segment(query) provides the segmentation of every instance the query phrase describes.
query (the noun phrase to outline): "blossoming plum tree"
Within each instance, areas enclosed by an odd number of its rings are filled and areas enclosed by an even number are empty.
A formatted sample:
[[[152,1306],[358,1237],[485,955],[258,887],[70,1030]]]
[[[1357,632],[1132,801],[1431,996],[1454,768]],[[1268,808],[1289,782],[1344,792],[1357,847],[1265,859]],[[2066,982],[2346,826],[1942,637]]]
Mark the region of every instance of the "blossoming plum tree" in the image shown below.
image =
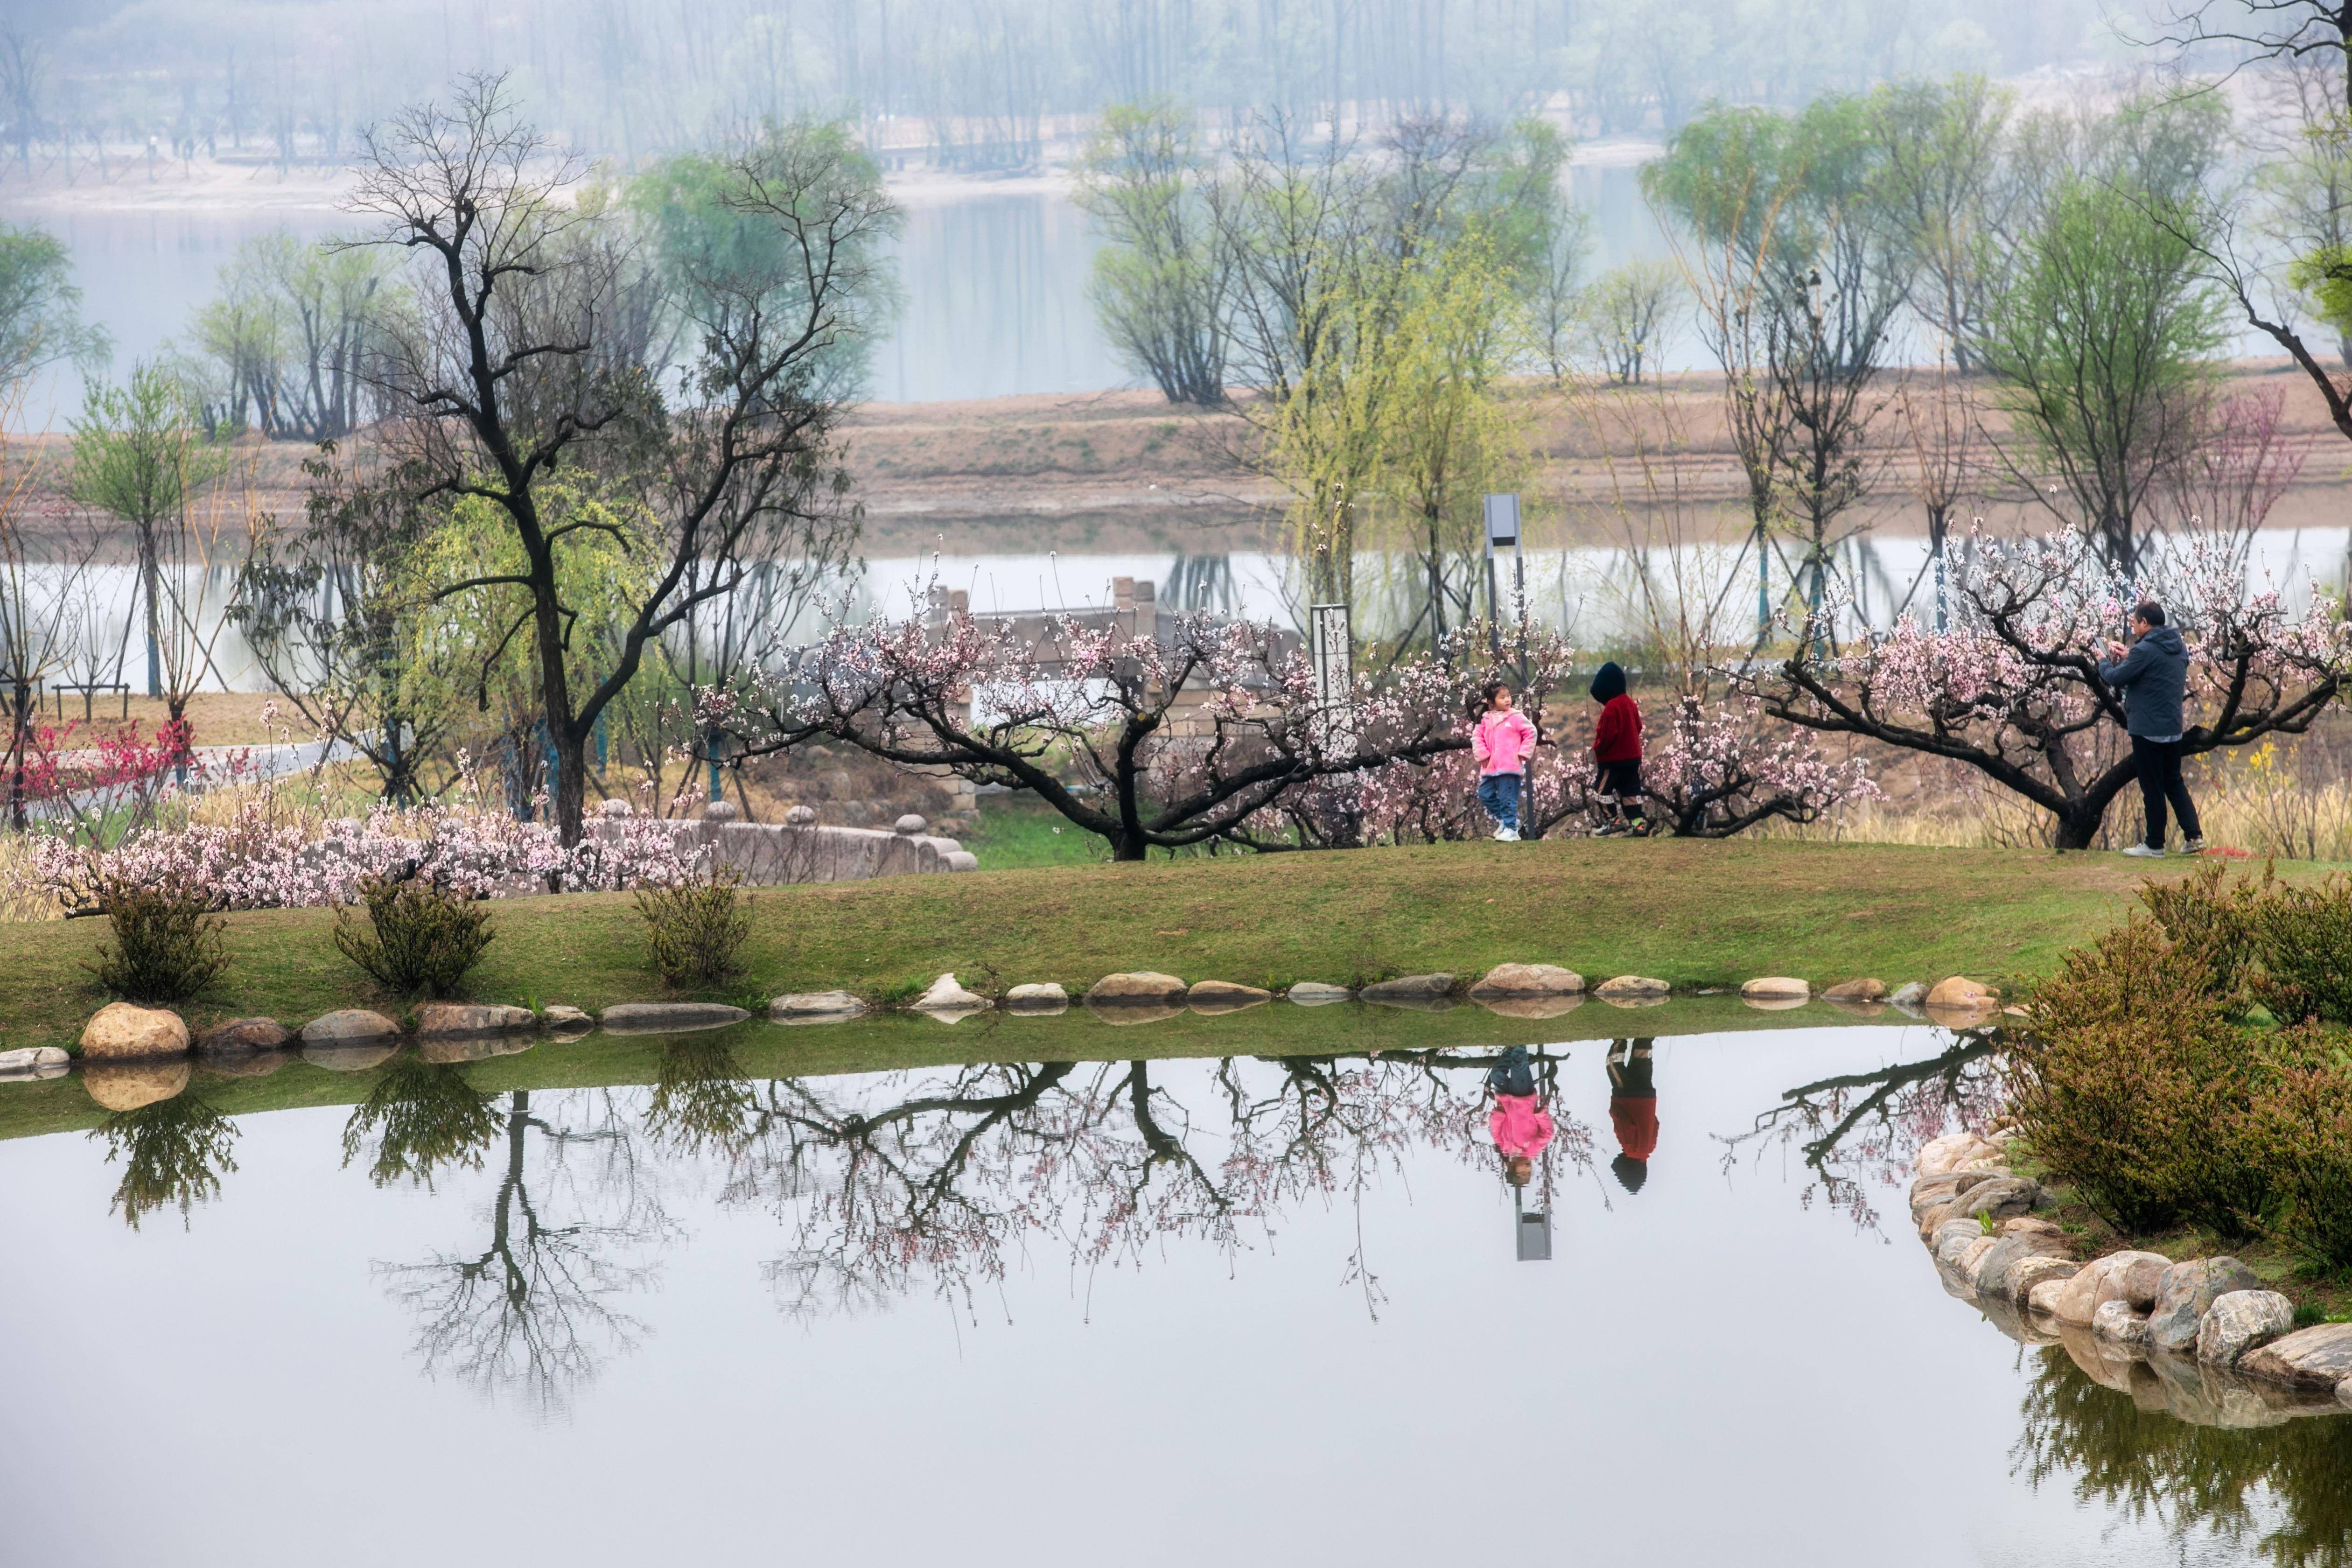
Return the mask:
[[[1815,731],[1849,734],[1960,763],[2052,814],[2055,847],[2083,849],[2096,842],[2109,805],[2135,778],[2119,694],[2097,676],[2106,639],[2123,637],[2131,605],[2147,597],[2160,602],[2190,645],[2189,708],[2181,746],[2188,756],[2305,731],[2345,689],[2352,642],[2338,605],[2319,594],[2300,612],[2290,609],[2276,585],[2251,585],[2233,549],[2201,535],[2145,546],[2137,581],[2112,574],[2088,536],[2071,532],[2022,542],[1983,539],[1956,574],[1954,626],[1939,635],[1907,618],[1894,631],[1840,647],[1832,640],[1835,605],[1795,628],[1786,658],[1748,668],[1739,679],[1765,713]]]
[[[1293,790],[1400,763],[1425,763],[1469,746],[1468,708],[1488,669],[1476,628],[1374,674],[1359,674],[1342,702],[1320,697],[1307,657],[1270,627],[1196,616],[1163,622],[1155,636],[1061,618],[1034,630],[957,612],[938,625],[913,618],[840,625],[792,665],[761,679],[698,694],[702,721],[727,731],[745,755],[762,754],[816,739],[844,740],[889,762],[1029,790],[1074,824],[1109,841],[1115,859],[1142,859],[1150,848],[1247,840],[1249,826]],[[1527,647],[1528,711],[1566,676],[1571,651],[1556,638],[1538,637]]]

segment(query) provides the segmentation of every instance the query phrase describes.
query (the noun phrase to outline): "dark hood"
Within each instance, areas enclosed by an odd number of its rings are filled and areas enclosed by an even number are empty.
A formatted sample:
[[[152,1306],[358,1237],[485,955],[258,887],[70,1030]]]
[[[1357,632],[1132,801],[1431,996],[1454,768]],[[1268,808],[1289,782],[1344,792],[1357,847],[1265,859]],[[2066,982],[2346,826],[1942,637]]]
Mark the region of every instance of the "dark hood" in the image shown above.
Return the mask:
[[[2142,640],[2150,645],[2153,649],[2171,658],[2184,657],[2187,651],[2185,642],[2177,629],[2168,625],[2151,628]]]
[[[1611,1169],[1629,1194],[1638,1193],[1645,1183],[1647,1174],[1646,1163],[1622,1154],[1612,1161]]]
[[[1601,665],[1593,679],[1591,689],[1591,695],[1595,701],[1606,702],[1626,693],[1627,688],[1626,674],[1616,662],[1611,661]]]

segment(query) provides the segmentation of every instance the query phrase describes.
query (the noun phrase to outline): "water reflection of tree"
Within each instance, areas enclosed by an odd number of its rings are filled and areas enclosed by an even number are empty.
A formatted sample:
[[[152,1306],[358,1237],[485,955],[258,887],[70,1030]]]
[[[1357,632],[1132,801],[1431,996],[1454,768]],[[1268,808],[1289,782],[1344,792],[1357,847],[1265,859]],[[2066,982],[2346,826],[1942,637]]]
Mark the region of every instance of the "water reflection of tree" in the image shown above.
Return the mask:
[[[1872,1072],[1835,1076],[1787,1090],[1780,1104],[1759,1114],[1748,1132],[1723,1138],[1727,1173],[1743,1153],[1795,1145],[1812,1176],[1800,1195],[1809,1208],[1818,1194],[1861,1227],[1876,1229],[1879,1216],[1870,1199],[1873,1186],[1893,1186],[1908,1174],[1920,1145],[1955,1126],[1981,1131],[1997,1112],[1997,1031],[1958,1033],[1947,1049],[1933,1057],[1889,1066]]]
[[[1449,1146],[1467,1159],[1492,1159],[1477,1137],[1487,1058],[1396,1052],[1378,1060],[1323,1057],[1216,1063],[1211,1106],[1189,1107],[1156,1079],[1167,1063],[971,1064],[931,1076],[859,1082],[785,1080],[765,1085],[733,1165],[728,1197],[772,1205],[793,1230],[794,1247],[768,1270],[784,1308],[796,1315],[882,1304],[924,1282],[969,1304],[973,1288],[999,1279],[1031,1236],[1057,1238],[1077,1268],[1140,1263],[1162,1241],[1190,1237],[1231,1252],[1290,1203],[1318,1197],[1360,1202],[1369,1183],[1414,1144]],[[1565,1119],[1556,1144],[1568,1158],[1589,1159],[1591,1131]],[[1362,1257],[1360,1233],[1349,1274],[1377,1307],[1378,1283]]]
[[[376,1143],[369,1176],[380,1187],[405,1178],[429,1187],[436,1170],[460,1166],[478,1170],[489,1147],[502,1129],[502,1121],[490,1098],[472,1086],[460,1065],[429,1063],[404,1054],[394,1059],[347,1122],[342,1140],[343,1163],[347,1168],[373,1137]]]
[[[194,1206],[218,1194],[221,1175],[236,1169],[231,1152],[239,1131],[230,1119],[195,1095],[184,1094],[110,1116],[90,1136],[107,1143],[109,1163],[121,1157],[125,1167],[111,1206],[136,1231],[146,1215],[164,1206],[177,1206],[185,1226]]]
[[[646,1120],[646,1131],[657,1143],[688,1156],[709,1152],[730,1156],[740,1152],[754,1134],[753,1111],[757,1099],[724,1034],[709,1033],[679,1037],[664,1043]]]
[[[530,1091],[516,1090],[499,1115],[506,1155],[488,1211],[488,1234],[480,1247],[409,1265],[379,1265],[394,1295],[419,1317],[417,1348],[429,1374],[448,1373],[489,1391],[517,1387],[542,1408],[561,1407],[572,1388],[593,1375],[605,1353],[632,1349],[643,1326],[617,1308],[618,1299],[649,1282],[658,1269],[658,1249],[673,1233],[648,1171],[640,1160],[626,1116],[609,1093],[583,1092],[541,1099],[535,1110]]]
[[[2042,1349],[2042,1362],[2021,1405],[2025,1426],[2012,1455],[2014,1471],[2035,1486],[2069,1478],[2077,1501],[2100,1502],[2158,1522],[2188,1556],[2190,1545],[2210,1536],[2238,1556],[2250,1549],[2280,1568],[2346,1568],[2352,1563],[2352,1417],[2307,1415],[2271,1428],[2234,1429],[2189,1424],[2164,1411],[2141,1411],[2127,1395],[2095,1383],[2059,1346]]]

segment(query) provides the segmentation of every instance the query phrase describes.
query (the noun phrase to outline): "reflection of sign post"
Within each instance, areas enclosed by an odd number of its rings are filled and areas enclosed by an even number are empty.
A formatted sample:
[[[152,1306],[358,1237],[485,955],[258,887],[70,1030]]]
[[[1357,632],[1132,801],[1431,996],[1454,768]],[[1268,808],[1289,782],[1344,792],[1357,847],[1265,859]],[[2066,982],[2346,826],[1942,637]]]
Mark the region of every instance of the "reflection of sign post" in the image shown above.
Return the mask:
[[[1515,1227],[1517,1238],[1517,1260],[1521,1261],[1547,1261],[1552,1259],[1551,1233],[1548,1209],[1534,1211],[1525,1209],[1522,1203],[1522,1189],[1514,1188]]]
[[[1317,697],[1317,742],[1326,752],[1351,753],[1356,746],[1356,719],[1352,705],[1352,653],[1349,607],[1345,603],[1310,605],[1310,658]]]

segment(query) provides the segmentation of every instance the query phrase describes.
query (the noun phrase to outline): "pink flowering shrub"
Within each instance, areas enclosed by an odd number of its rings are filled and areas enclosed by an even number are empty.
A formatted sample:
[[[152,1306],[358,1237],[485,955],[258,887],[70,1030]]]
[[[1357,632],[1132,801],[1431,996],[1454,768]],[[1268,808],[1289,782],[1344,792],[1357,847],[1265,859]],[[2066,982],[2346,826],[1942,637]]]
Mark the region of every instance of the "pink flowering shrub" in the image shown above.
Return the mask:
[[[111,883],[151,884],[183,882],[206,889],[214,910],[331,906],[353,902],[366,879],[409,876],[477,898],[558,890],[609,890],[674,884],[689,876],[698,856],[667,821],[643,813],[605,819],[582,845],[566,850],[553,827],[485,808],[469,774],[467,784],[451,800],[403,809],[379,803],[362,818],[331,821],[320,834],[281,816],[275,784],[264,784],[241,803],[228,823],[142,828],[110,848],[78,842],[63,831],[29,834],[29,875],[37,889],[77,915],[96,911],[99,889]]]

